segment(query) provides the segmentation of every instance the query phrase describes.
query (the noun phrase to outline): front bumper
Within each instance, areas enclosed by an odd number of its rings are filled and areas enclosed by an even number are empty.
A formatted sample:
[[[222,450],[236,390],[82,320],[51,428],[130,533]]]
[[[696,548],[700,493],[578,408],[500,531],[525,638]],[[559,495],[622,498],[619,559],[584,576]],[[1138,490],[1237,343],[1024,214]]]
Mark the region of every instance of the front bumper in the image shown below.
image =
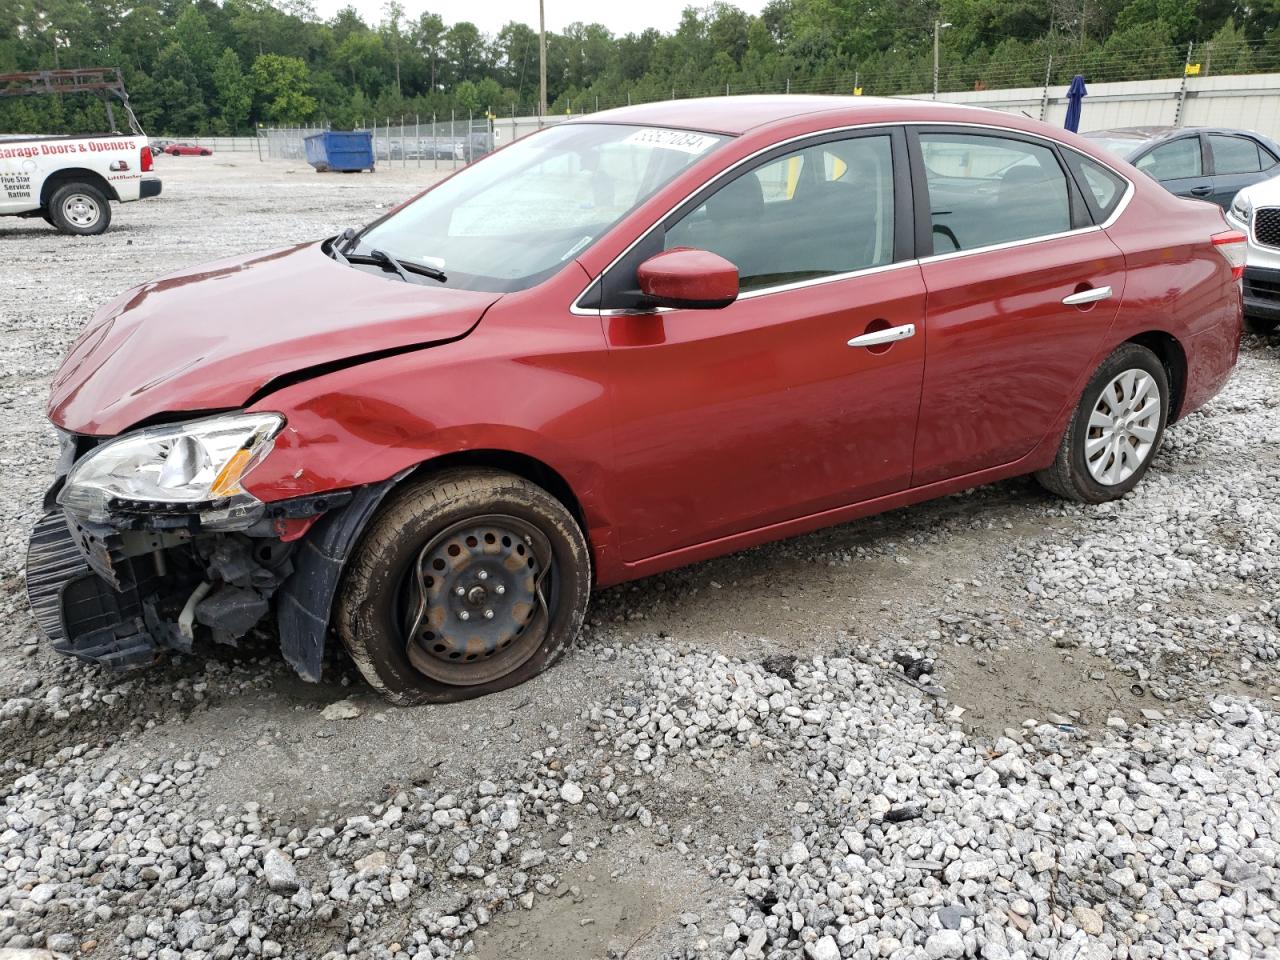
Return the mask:
[[[26,572],[28,599],[39,626],[58,652],[110,667],[136,666],[154,661],[164,649],[190,653],[197,638],[235,644],[268,616],[272,598],[292,573],[293,544],[236,534],[193,534],[187,531],[123,530],[95,524],[55,509],[44,514],[33,529],[28,549]]]
[[[369,517],[396,481],[267,505],[265,518],[241,532],[202,532],[196,518],[179,525],[171,514],[151,519],[134,514],[121,515],[107,524],[95,524],[57,506],[54,499],[71,458],[59,463],[59,478],[45,499],[46,511],[32,530],[27,553],[26,582],[29,603],[41,629],[56,651],[107,667],[126,668],[152,663],[168,651],[189,653],[203,641],[232,644],[252,633],[277,634],[286,660],[307,680],[319,681],[331,610],[345,562]],[[299,523],[306,531],[300,538],[289,539]]]
[[[1243,281],[1244,312],[1248,317],[1268,320],[1280,320],[1280,268],[1269,268],[1249,265],[1245,269]]]

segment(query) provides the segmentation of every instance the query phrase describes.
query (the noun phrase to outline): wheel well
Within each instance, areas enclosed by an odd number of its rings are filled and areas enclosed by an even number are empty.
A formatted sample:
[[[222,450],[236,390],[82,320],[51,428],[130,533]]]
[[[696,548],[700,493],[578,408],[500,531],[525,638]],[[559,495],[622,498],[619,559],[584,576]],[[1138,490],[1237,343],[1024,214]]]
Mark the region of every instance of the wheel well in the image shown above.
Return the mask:
[[[1167,422],[1173,423],[1180,415],[1185,393],[1187,366],[1186,354],[1180,342],[1171,335],[1162,331],[1150,331],[1131,338],[1128,342],[1136,343],[1149,349],[1159,358],[1165,368],[1169,383],[1172,410]]]
[[[54,192],[63,185],[70,182],[82,182],[93,186],[100,190],[107,199],[119,201],[119,197],[116,191],[106,179],[96,172],[88,169],[81,168],[59,169],[46,179],[41,189],[41,206],[47,208]]]
[[[571,487],[559,473],[541,461],[526,455],[504,450],[468,450],[441,456],[419,465],[407,479],[419,479],[443,469],[462,467],[484,467],[503,470],[521,477],[541,487],[550,493],[568,509],[584,532],[589,531],[585,515]]]

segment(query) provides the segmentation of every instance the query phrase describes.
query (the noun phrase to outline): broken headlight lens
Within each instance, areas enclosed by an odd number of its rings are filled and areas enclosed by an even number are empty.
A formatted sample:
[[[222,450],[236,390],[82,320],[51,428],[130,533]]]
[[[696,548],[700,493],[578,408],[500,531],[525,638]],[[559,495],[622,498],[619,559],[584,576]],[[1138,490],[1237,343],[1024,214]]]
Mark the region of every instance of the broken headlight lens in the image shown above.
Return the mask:
[[[262,503],[242,488],[241,481],[270,450],[285,420],[279,414],[237,414],[142,430],[126,434],[93,450],[72,469],[57,499],[61,505],[96,522],[107,522],[119,512],[194,513],[201,517],[202,526],[211,529],[230,529],[251,525],[261,513]]]

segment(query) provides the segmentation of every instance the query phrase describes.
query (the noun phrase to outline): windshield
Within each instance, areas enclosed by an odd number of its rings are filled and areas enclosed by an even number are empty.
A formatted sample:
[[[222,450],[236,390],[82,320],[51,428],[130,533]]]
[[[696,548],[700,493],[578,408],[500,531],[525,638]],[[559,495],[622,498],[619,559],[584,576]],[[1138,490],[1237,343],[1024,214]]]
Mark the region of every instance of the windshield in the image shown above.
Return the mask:
[[[498,292],[522,290],[550,276],[592,244],[616,222],[702,156],[725,141],[725,137],[674,129],[597,124],[563,124],[527,137],[465,169],[418,199],[362,233],[352,252],[382,251],[394,257],[443,270],[449,287]]]
[[[1094,137],[1087,134],[1085,136],[1098,146],[1122,159],[1126,159],[1146,141],[1134,138],[1118,138]]]

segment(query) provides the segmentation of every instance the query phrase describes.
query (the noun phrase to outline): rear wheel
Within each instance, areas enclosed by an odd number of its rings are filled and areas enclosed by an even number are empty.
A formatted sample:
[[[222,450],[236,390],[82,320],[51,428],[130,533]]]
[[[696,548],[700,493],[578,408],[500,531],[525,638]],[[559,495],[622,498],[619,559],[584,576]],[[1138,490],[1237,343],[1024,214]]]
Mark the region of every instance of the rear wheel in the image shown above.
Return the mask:
[[[347,569],[336,616],[337,631],[364,677],[389,700],[401,704],[463,700],[502,690],[530,679],[556,662],[579,633],[590,593],[590,562],[585,536],[569,511],[545,490],[517,476],[494,470],[451,470],[405,489],[374,521]]]
[[[50,220],[59,231],[67,234],[84,236],[102,234],[107,228],[111,219],[111,209],[108,201],[98,187],[82,182],[71,182],[57,188],[50,199],[48,208]]]
[[[1091,379],[1067,429],[1053,466],[1035,475],[1041,485],[1065,498],[1088,503],[1100,503],[1116,499],[1133,489],[1147,472],[1163,437],[1169,410],[1169,389],[1167,373],[1161,361],[1147,348],[1128,342],[1109,355]]]

